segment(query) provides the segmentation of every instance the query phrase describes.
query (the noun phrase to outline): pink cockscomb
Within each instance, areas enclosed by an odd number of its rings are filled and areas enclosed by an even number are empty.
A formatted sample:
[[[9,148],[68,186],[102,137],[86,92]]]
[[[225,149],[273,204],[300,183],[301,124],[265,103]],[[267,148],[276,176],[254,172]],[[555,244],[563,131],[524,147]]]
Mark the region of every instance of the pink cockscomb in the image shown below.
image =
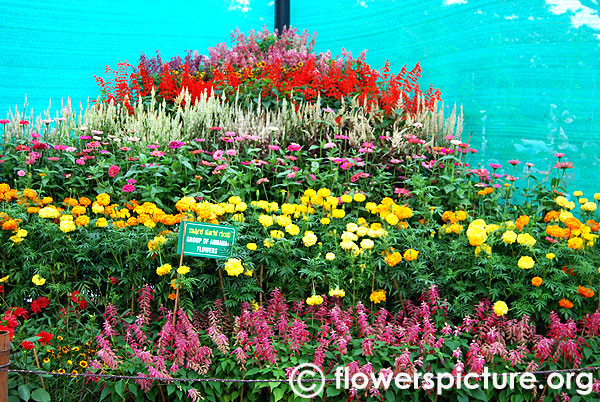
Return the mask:
[[[120,167],[116,165],[111,165],[108,170],[108,173],[111,178],[114,178],[119,173],[120,169]]]

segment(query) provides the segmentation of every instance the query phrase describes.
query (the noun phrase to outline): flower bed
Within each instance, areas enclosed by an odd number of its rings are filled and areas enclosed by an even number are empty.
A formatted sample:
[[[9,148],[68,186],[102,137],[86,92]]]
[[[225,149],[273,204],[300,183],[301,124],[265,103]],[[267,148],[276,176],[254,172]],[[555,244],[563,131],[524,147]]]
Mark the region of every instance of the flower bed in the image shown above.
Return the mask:
[[[461,119],[454,114],[445,119],[435,108],[433,91],[424,100],[413,78],[377,73],[362,60],[313,54],[306,37],[288,31],[279,39],[266,33],[239,37],[233,50],[219,45],[208,60],[189,56],[185,62],[142,59],[137,74],[120,73],[116,88],[102,82],[103,98],[83,115],[31,121],[17,115],[3,121],[3,141],[0,159],[0,277],[5,314],[2,326],[12,332],[15,358],[23,367],[147,376],[251,378],[284,378],[295,364],[310,361],[329,372],[338,364],[363,372],[464,371],[479,372],[484,366],[501,372],[597,365],[592,352],[597,347],[600,264],[598,249],[598,194],[564,194],[562,178],[572,165],[559,153],[556,165],[546,178],[533,175],[532,164],[509,159],[506,165],[470,166],[470,155],[477,152],[461,136]],[[90,398],[197,398],[201,395],[227,400],[258,397],[257,389],[269,388],[275,400],[294,400],[289,388],[273,383],[239,386],[208,383],[193,387],[142,380],[113,382],[98,379],[87,391]],[[236,226],[239,238],[228,260],[185,257],[182,266],[175,245],[182,220]],[[367,392],[370,398],[436,398],[424,391],[377,390],[370,386]],[[69,399],[82,380],[70,378],[45,380],[68,391],[59,397]],[[324,70],[342,92],[324,89]],[[396,98],[385,99],[384,88],[411,88],[409,92],[390,91]],[[457,397],[478,398],[480,393],[459,391]],[[366,396],[354,388],[343,398]],[[352,73],[358,77],[354,87],[344,81]],[[39,392],[38,377],[26,379]],[[548,388],[543,395],[561,394]],[[330,398],[339,395],[328,387]]]

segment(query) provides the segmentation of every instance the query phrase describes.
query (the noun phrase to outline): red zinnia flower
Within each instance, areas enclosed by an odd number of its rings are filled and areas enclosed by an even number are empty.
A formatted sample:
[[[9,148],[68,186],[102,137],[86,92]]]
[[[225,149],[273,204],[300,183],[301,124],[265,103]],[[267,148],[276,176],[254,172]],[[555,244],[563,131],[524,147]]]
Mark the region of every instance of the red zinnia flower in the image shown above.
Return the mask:
[[[48,298],[46,297],[38,297],[40,298],[34,300],[31,304],[31,310],[33,313],[37,313],[41,312],[41,310],[46,308],[49,304],[50,302]]]
[[[34,349],[35,345],[32,342],[28,341],[23,341],[22,343],[21,341],[21,345],[25,350],[29,350]]]
[[[48,344],[50,344],[51,339],[53,338],[53,334],[50,334],[44,331],[40,331],[40,333],[36,335],[39,339],[40,344],[43,346],[47,343]]]

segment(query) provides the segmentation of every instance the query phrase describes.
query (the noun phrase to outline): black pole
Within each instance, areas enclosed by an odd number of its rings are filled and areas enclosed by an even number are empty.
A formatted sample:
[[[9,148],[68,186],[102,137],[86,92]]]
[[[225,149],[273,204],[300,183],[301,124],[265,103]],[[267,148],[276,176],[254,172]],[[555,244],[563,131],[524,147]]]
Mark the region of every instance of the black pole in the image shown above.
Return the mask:
[[[275,28],[280,35],[285,27],[290,28],[290,0],[275,0]]]

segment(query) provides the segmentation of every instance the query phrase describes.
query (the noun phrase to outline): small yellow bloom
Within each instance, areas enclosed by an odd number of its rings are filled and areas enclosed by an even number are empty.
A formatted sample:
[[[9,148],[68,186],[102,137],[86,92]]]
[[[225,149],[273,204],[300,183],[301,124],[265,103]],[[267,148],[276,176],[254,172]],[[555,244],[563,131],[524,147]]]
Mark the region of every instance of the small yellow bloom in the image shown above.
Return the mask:
[[[181,275],[184,275],[189,273],[190,271],[190,267],[183,265],[177,269],[177,273]]]
[[[8,281],[10,275],[7,275],[7,276],[0,278],[0,283],[3,283]]]
[[[547,253],[546,256],[547,259],[552,260],[556,257],[554,253]]]
[[[253,251],[257,250],[257,245],[254,243],[248,243],[246,247],[248,248],[246,249]]]
[[[503,301],[498,301],[494,304],[493,309],[494,311],[497,316],[502,316],[508,313],[508,308],[507,304]]]
[[[35,285],[40,286],[44,285],[46,281],[46,279],[39,276],[39,274],[37,274],[32,277],[32,281]]]
[[[326,257],[326,260],[330,261],[334,260],[336,256],[335,255],[334,253],[330,252],[328,254],[327,252],[325,259]]]
[[[416,260],[419,254],[419,251],[413,249],[409,249],[405,251],[404,255],[403,255],[405,260],[410,261]]]

